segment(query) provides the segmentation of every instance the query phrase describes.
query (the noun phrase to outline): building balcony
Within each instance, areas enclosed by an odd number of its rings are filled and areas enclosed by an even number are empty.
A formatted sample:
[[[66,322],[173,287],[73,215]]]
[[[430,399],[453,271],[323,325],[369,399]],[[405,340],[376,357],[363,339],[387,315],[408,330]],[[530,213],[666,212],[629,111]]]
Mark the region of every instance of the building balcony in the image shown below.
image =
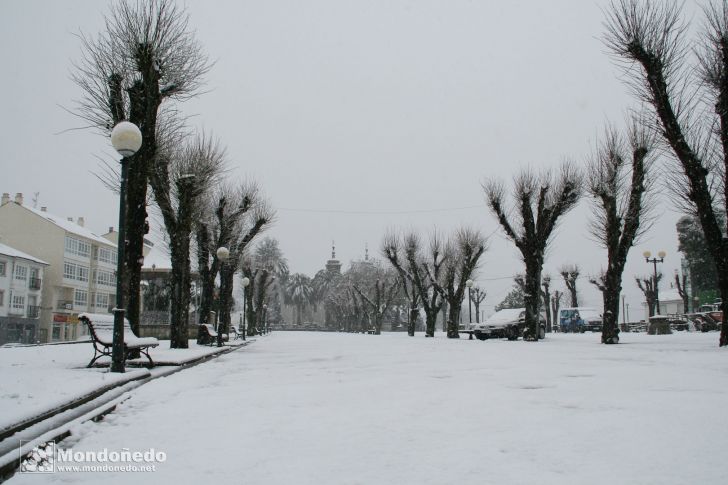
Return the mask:
[[[31,319],[39,318],[41,307],[39,306],[28,306],[27,309],[27,318],[33,318]]]
[[[56,309],[59,310],[65,310],[69,311],[73,309],[73,301],[71,300],[58,300],[57,302]]]
[[[33,278],[32,276],[29,280],[29,284],[28,288],[32,290],[40,290],[42,285],[42,280],[39,278]]]

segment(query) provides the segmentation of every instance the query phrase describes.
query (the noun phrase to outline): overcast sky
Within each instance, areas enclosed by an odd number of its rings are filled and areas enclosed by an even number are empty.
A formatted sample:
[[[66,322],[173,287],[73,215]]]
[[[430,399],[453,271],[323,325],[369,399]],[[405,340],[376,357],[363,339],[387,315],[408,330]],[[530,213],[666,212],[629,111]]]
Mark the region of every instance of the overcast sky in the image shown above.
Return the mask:
[[[582,1],[286,1],[191,1],[186,3],[198,39],[215,64],[208,75],[205,94],[180,106],[194,124],[214,134],[227,147],[234,177],[252,177],[260,183],[278,211],[277,225],[269,234],[278,238],[293,271],[313,275],[330,256],[332,239],[336,241],[337,256],[345,265],[363,256],[366,243],[374,257],[387,228],[417,229],[424,234],[436,228],[447,234],[466,224],[493,236],[476,281],[489,292],[484,307],[489,313],[513,285],[509,278],[523,269],[515,247],[503,237],[486,208],[480,182],[489,177],[509,178],[522,167],[554,167],[567,157],[582,163],[592,150],[607,121],[622,127],[626,109],[637,106],[601,41],[604,2]],[[0,124],[0,192],[23,192],[28,205],[37,192],[37,204],[60,216],[85,216],[87,226],[101,234],[118,219],[118,199],[94,177],[99,157],[114,157],[108,140],[89,130],[72,130],[84,124],[70,112],[81,91],[69,80],[73,61],[80,58],[79,32],[94,34],[101,30],[108,3],[94,0],[34,1],[0,0],[0,55],[4,65],[0,83],[4,109]],[[563,263],[579,263],[585,275],[595,275],[605,264],[606,254],[587,233],[588,198],[561,223],[544,267],[553,276]],[[640,254],[646,249],[669,252],[663,268],[669,282],[679,263],[675,223],[679,216],[667,202],[661,204],[656,224],[630,255],[623,282],[632,320],[641,314],[641,296],[632,276],[652,272]],[[579,283],[584,303],[601,308],[601,297],[583,277]],[[560,280],[552,287],[564,290]]]

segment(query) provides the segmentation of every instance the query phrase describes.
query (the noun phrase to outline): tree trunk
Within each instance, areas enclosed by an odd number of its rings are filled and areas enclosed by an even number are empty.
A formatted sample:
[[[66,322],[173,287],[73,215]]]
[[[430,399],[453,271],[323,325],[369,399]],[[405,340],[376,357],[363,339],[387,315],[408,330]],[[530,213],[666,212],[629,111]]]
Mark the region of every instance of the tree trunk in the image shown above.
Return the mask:
[[[458,328],[461,310],[459,304],[455,304],[451,301],[449,304],[449,308],[446,331],[448,338],[459,338]]]
[[[188,348],[188,312],[190,301],[190,291],[191,285],[189,252],[190,246],[189,237],[181,236],[172,239],[170,244],[172,264],[171,281],[171,318],[170,327],[171,337],[170,348]]]
[[[541,297],[540,293],[542,265],[539,259],[531,258],[526,261],[526,270],[524,290],[525,316],[526,331],[524,335],[524,339],[534,341],[538,341],[540,333],[540,307]]]
[[[609,344],[615,344],[619,342],[619,326],[618,322],[621,287],[621,268],[619,274],[615,275],[607,273],[604,278],[604,284],[603,299],[604,311],[602,317],[602,343]]]
[[[719,342],[720,347],[728,346],[728,325],[726,322],[726,318],[728,315],[728,276],[725,271],[719,271],[719,275],[718,282],[722,301],[721,306],[723,317],[721,327],[721,332]]]
[[[408,322],[408,336],[415,336],[415,329],[418,316],[419,312],[417,304],[413,302],[411,306],[409,311]]]

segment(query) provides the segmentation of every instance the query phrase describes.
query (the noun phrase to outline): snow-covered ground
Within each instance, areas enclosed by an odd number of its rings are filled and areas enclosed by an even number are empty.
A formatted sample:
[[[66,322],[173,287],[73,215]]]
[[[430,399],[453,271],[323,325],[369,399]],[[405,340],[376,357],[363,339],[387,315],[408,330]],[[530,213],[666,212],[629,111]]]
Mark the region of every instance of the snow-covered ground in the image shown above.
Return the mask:
[[[124,380],[150,374],[146,369],[129,367],[124,374],[110,373],[108,368],[84,368],[95,354],[91,342],[73,344],[14,347],[0,348],[0,430],[34,416],[54,409],[77,399],[105,386]],[[161,341],[159,346],[149,351],[156,364],[177,365],[218,351],[217,347],[199,346],[191,339],[187,350],[169,349],[169,341]],[[108,364],[109,358],[103,357],[98,362]],[[143,357],[140,361],[145,365],[147,360]]]
[[[728,484],[724,454],[726,431],[722,417],[728,398],[728,349],[717,348],[717,333],[663,335],[623,334],[620,346],[602,346],[596,334],[550,336],[541,343],[410,338],[402,334],[372,335],[277,332],[240,351],[144,385],[102,422],[85,424],[60,445],[78,451],[162,450],[167,460],[156,464],[156,471],[144,473],[92,473],[68,472],[42,476],[43,480],[59,483],[179,483],[319,484]],[[40,483],[40,476],[17,474],[10,483]]]

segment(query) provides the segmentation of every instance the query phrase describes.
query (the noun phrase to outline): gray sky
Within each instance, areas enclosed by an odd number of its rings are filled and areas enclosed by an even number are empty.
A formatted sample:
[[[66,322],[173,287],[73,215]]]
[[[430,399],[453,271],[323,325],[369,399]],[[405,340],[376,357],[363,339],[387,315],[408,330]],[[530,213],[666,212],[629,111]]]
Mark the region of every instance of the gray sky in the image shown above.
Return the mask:
[[[488,176],[509,179],[520,167],[555,167],[566,157],[583,163],[608,121],[622,127],[626,109],[637,106],[602,44],[603,1],[289,1],[191,1],[187,4],[198,39],[215,64],[207,78],[207,93],[182,105],[182,110],[226,145],[235,177],[252,177],[260,183],[278,211],[278,224],[269,234],[279,239],[293,272],[315,273],[330,256],[331,239],[336,239],[337,257],[345,263],[363,257],[365,242],[376,256],[383,233],[390,227],[449,233],[461,225],[472,225],[493,236],[477,280],[487,291],[486,312],[499,302],[512,286],[510,276],[523,270],[515,248],[505,240],[485,206],[480,182]],[[38,204],[61,216],[85,216],[87,226],[100,233],[117,223],[118,199],[92,176],[100,157],[114,156],[108,140],[91,131],[68,130],[84,124],[70,113],[81,91],[69,80],[73,60],[80,59],[79,31],[93,35],[102,29],[107,2],[89,0],[41,1],[4,0],[0,2],[0,56],[5,62],[0,82],[4,111],[0,126],[2,192],[24,192],[28,204],[38,191]],[[544,269],[553,274],[564,263],[580,263],[585,275],[596,275],[607,256],[585,231],[589,211],[587,199],[563,221],[554,240]],[[632,320],[637,316],[641,295],[632,277],[652,271],[640,254],[646,249],[669,252],[663,270],[669,278],[679,265],[675,224],[680,215],[663,202],[655,226],[631,254],[623,281]],[[579,281],[584,303],[601,307],[601,297],[584,278]]]

